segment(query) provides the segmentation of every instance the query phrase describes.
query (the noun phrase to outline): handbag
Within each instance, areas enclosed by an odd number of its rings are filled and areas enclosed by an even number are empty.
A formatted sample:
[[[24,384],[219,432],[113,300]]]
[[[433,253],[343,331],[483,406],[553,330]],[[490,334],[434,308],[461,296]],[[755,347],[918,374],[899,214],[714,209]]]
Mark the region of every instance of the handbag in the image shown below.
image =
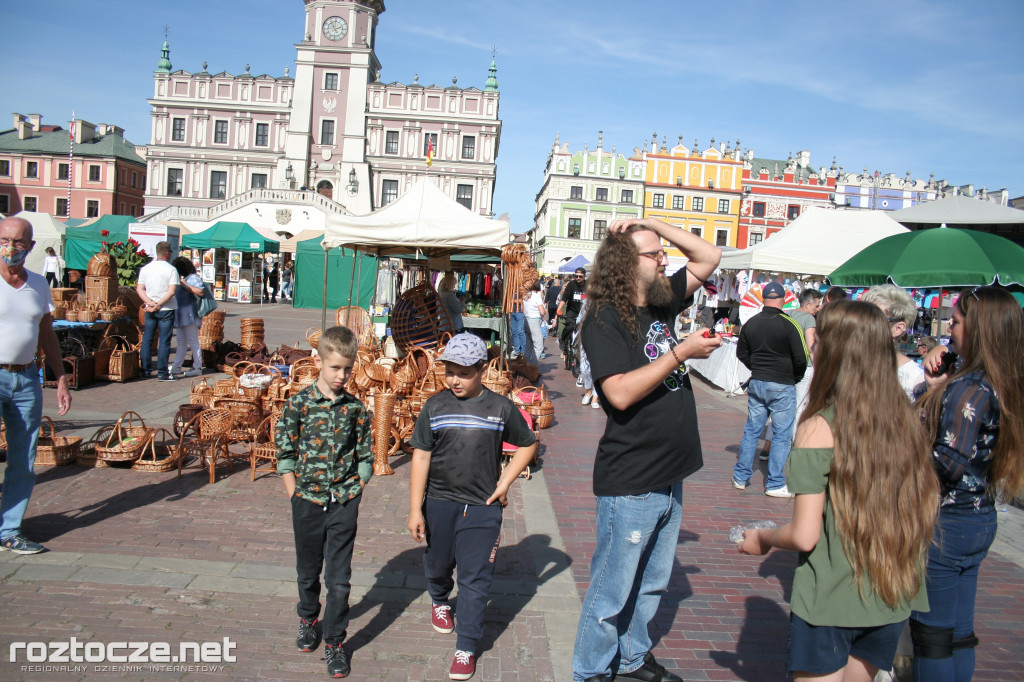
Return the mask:
[[[195,315],[200,318],[203,318],[218,307],[216,299],[214,298],[212,290],[209,284],[204,282],[203,287],[204,291],[202,297],[195,297],[193,304]]]

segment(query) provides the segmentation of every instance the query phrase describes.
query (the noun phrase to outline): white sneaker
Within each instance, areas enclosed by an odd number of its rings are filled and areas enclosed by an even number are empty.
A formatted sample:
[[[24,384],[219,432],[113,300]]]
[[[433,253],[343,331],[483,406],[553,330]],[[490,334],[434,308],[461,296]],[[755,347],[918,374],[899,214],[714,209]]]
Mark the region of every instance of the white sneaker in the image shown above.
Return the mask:
[[[185,374],[181,376],[188,377],[192,377],[201,376],[204,372],[203,368],[193,368],[183,373]]]
[[[765,495],[778,498],[792,498],[796,495],[788,490],[788,487],[785,485],[779,488],[766,490]]]
[[[595,409],[600,409],[601,406],[599,400],[595,398],[596,399],[593,399],[591,403],[591,407]]]
[[[593,396],[589,394],[585,394],[581,399],[581,403],[582,405],[586,405],[591,402],[592,397]]]

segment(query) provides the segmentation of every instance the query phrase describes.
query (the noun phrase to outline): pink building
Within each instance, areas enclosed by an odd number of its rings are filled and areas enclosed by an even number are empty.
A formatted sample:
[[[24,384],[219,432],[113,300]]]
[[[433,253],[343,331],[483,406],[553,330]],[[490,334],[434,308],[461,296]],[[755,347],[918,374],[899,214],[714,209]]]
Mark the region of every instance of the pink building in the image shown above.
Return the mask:
[[[73,121],[73,133],[54,125],[44,125],[40,114],[23,115],[14,113],[14,128],[0,133],[0,214],[9,215],[24,210],[37,211],[64,218],[87,218],[110,214],[123,215],[143,215],[143,191],[146,181],[146,163],[132,143],[123,138],[123,128],[108,124],[95,125],[82,120]],[[69,154],[73,137],[73,154]]]

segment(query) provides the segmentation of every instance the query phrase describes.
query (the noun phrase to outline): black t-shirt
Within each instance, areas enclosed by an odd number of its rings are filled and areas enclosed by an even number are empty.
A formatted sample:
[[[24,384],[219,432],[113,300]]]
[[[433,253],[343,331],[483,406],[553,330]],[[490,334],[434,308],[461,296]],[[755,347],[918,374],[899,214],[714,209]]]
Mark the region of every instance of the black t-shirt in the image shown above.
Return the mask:
[[[485,388],[477,398],[460,399],[447,389],[431,397],[424,405],[409,442],[412,447],[432,452],[425,497],[482,506],[493,493],[500,476],[500,459],[503,440],[519,447],[533,444],[535,437],[515,405],[508,399]]]
[[[585,281],[582,285],[574,279],[563,287],[560,297],[565,303],[564,315],[568,320],[575,321],[578,316],[583,303],[585,288]]]
[[[703,464],[694,397],[688,376],[677,370],[644,398],[622,411],[616,409],[601,394],[601,404],[607,415],[606,425],[596,453],[593,477],[594,494],[601,496],[640,495],[672,485],[699,470]],[[672,349],[677,342],[673,334],[675,317],[685,304],[686,272],[684,267],[670,278],[675,296],[668,309],[638,308],[637,315],[641,338],[635,339],[623,323],[615,307],[603,306],[596,317],[588,315],[583,325],[582,339],[596,387],[601,378],[640,369]]]
[[[550,307],[556,306],[561,292],[561,285],[551,284],[548,287],[545,293],[545,303]]]

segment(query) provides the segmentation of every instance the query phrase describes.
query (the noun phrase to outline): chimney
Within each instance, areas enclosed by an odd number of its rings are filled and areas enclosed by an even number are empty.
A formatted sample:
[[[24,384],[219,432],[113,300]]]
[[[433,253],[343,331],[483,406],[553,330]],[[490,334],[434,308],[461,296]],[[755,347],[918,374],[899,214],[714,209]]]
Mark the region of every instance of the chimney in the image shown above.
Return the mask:
[[[803,150],[797,152],[797,162],[799,166],[806,167],[810,166],[810,162],[811,152],[808,150]]]
[[[114,134],[123,137],[124,129],[112,124],[101,123],[97,125],[97,132],[100,137],[104,136],[108,134]]]
[[[25,116],[18,113],[13,113],[13,127],[17,128],[19,123],[26,120]]]
[[[37,133],[40,129],[42,115],[38,114],[29,114],[28,119],[33,131]]]
[[[95,126],[89,122],[79,119],[75,120],[75,144],[81,144],[95,139]]]

